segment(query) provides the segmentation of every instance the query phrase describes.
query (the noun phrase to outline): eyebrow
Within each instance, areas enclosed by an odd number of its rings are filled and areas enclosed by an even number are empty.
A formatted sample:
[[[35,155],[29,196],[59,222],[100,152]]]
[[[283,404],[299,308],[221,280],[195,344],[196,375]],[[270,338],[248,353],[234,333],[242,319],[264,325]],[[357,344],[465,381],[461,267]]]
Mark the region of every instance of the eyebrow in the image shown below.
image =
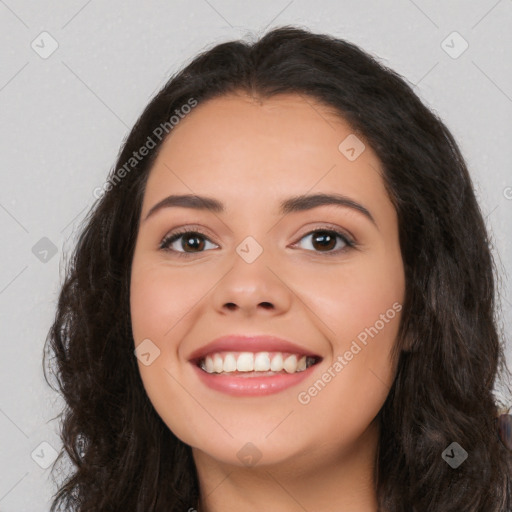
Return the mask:
[[[318,194],[293,196],[281,202],[279,212],[283,215],[294,212],[306,211],[320,206],[331,205],[353,209],[367,217],[378,229],[377,223],[369,210],[359,203],[348,197],[340,194],[332,194],[320,193]],[[177,207],[181,207],[206,211],[214,213],[221,213],[225,212],[225,208],[222,202],[210,197],[188,194],[183,195],[171,195],[165,198],[153,206],[149,211],[144,220],[145,221],[158,211],[164,208]]]

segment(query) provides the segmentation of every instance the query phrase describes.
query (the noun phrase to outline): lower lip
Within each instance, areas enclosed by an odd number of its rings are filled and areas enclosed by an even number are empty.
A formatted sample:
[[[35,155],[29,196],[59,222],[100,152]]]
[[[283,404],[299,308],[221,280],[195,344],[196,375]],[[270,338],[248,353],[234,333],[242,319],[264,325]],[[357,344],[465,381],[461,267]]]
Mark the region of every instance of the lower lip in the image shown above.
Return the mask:
[[[270,376],[254,377],[246,377],[225,375],[213,373],[211,374],[206,372],[193,363],[193,366],[201,381],[209,388],[234,396],[261,396],[273,394],[284,390],[298,384],[311,374],[316,364],[301,372],[289,374],[279,374]]]

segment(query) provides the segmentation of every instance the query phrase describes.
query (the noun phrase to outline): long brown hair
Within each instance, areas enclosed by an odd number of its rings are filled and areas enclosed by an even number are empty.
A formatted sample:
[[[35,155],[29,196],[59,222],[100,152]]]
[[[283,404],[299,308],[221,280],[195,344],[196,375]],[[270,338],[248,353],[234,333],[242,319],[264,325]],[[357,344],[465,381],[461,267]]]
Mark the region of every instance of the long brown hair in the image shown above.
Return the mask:
[[[316,99],[337,112],[373,148],[383,164],[385,186],[398,214],[400,244],[406,275],[406,292],[399,334],[394,349],[399,361],[396,379],[381,411],[377,496],[381,511],[502,512],[512,511],[511,454],[498,439],[495,422],[500,404],[492,390],[499,376],[509,376],[504,357],[504,341],[498,334],[494,268],[488,236],[466,164],[456,143],[444,123],[421,102],[404,79],[350,42],[294,27],[283,27],[270,31],[254,43],[235,41],[219,44],[195,57],[184,69],[174,75],[146,107],[124,143],[107,184],[85,220],[61,289],[55,320],[46,340],[54,357],[58,388],[66,401],[61,432],[63,447],[57,462],[67,453],[74,470],[60,487],[50,510],[157,512],[185,511],[195,506],[200,491],[190,449],[171,432],[153,408],[145,392],[136,364],[129,309],[130,271],[145,184],[164,137],[154,133],[192,98],[199,102],[240,90],[265,99],[281,93],[295,93]],[[446,462],[442,452],[454,442],[464,449],[469,458],[455,469]],[[150,135],[155,143],[147,156],[126,166],[135,151],[147,144]]]

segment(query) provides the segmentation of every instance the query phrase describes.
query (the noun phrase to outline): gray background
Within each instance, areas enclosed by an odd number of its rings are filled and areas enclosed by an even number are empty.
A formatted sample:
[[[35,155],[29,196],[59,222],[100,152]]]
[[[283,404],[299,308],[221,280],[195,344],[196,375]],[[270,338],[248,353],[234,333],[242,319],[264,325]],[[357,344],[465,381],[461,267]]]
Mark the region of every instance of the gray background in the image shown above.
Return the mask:
[[[277,25],[294,24],[353,41],[405,77],[425,103],[441,116],[458,141],[467,160],[496,249],[497,264],[502,268],[502,326],[509,340],[507,359],[512,362],[511,331],[512,290],[505,270],[512,268],[511,220],[512,216],[512,30],[512,0],[490,0],[437,2],[433,0],[344,1],[268,0],[251,3],[232,0],[130,1],[73,0],[65,2],[0,0],[0,69],[1,155],[0,224],[4,249],[0,269],[0,302],[2,314],[2,356],[0,360],[0,512],[47,511],[54,488],[45,465],[52,463],[52,448],[60,450],[56,417],[63,402],[44,382],[41,361],[44,340],[52,321],[65,260],[73,246],[79,223],[94,202],[93,189],[102,185],[117,156],[120,144],[152,95],[165,83],[169,75],[200,51],[218,42],[260,34]],[[59,47],[50,55],[53,43]]]

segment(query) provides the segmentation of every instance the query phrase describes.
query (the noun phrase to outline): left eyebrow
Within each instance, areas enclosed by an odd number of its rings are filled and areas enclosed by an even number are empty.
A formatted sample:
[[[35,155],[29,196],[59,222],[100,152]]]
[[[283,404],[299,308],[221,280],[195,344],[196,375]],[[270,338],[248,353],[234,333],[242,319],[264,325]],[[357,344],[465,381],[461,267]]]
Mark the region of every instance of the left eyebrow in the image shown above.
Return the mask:
[[[368,209],[354,200],[346,196],[339,194],[332,194],[320,193],[318,194],[293,196],[285,200],[280,203],[280,214],[284,215],[289,213],[310,210],[317,207],[331,205],[350,208],[362,214],[366,217],[378,228],[375,219]],[[172,207],[181,207],[207,211],[215,213],[221,213],[225,212],[225,208],[224,204],[216,199],[209,197],[190,194],[183,195],[171,195],[165,198],[153,206],[149,211],[144,220],[145,221],[159,210]]]
[[[331,205],[350,208],[364,215],[378,228],[375,219],[368,209],[361,204],[346,196],[339,194],[332,194],[321,193],[317,194],[297,196],[291,197],[282,202],[280,210],[281,214],[303,211],[326,205]]]

